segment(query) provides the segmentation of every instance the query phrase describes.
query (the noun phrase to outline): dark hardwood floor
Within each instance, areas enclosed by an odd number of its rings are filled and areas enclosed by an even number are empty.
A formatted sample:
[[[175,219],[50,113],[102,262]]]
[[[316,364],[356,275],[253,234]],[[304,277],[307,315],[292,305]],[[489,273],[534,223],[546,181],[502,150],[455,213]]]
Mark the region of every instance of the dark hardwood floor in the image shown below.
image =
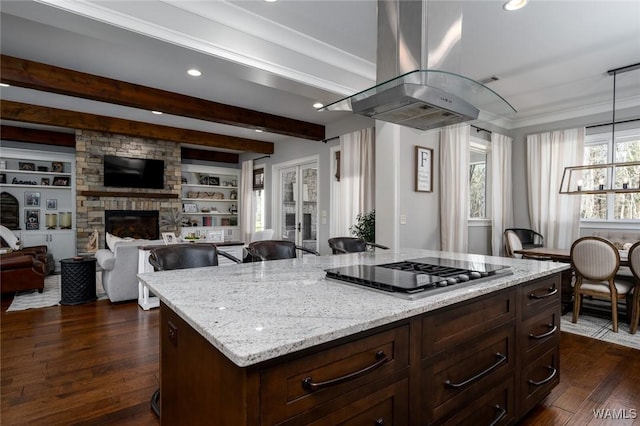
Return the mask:
[[[4,298],[1,305],[0,323],[1,365],[0,372],[1,400],[0,425],[40,425],[105,424],[158,425],[159,421],[150,409],[150,397],[159,384],[159,310],[142,311],[135,302],[118,304],[102,301],[76,306],[63,306],[6,313],[11,300]],[[561,333],[561,381],[543,403],[533,410],[521,425],[640,425],[640,351],[567,333]],[[609,410],[609,416],[622,414],[636,419],[601,419],[594,416],[595,409]]]

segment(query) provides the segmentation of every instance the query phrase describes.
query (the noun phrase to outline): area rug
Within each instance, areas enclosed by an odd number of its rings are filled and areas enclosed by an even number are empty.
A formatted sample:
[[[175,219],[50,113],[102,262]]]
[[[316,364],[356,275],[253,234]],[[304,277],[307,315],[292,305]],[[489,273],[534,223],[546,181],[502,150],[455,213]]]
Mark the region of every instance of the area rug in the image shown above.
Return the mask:
[[[50,307],[59,305],[61,297],[60,288],[60,275],[50,275],[45,278],[44,290],[41,294],[36,290],[17,293],[7,311],[8,312],[29,309]],[[99,300],[106,299],[107,297],[102,286],[101,278],[101,274],[97,274],[96,283],[96,293]]]
[[[629,324],[619,320],[618,327],[618,333],[612,332],[612,321],[602,318],[594,317],[586,315],[580,315],[576,324],[571,323],[572,313],[570,312],[562,316],[561,321],[561,330],[563,331],[613,343],[633,348],[640,350],[640,331],[634,335],[629,333]]]

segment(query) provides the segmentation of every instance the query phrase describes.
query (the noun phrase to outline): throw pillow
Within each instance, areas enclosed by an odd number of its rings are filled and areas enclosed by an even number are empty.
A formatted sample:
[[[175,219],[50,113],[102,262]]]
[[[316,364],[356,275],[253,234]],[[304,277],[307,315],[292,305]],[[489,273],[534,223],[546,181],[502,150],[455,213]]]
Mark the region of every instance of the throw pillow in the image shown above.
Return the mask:
[[[106,233],[106,237],[105,238],[107,247],[113,252],[115,248],[115,244],[120,241],[122,241],[125,239],[116,236],[109,233]]]

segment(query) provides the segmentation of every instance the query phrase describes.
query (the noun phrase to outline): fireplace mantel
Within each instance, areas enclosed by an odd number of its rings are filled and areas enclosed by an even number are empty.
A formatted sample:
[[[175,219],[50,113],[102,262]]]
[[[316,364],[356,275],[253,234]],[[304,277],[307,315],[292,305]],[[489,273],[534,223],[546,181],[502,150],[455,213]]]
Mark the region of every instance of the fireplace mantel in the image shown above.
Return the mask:
[[[79,191],[77,195],[92,197],[124,197],[129,198],[133,197],[138,198],[163,198],[161,199],[179,198],[180,194],[166,193],[142,192],[134,192],[136,193],[128,192],[102,191]]]

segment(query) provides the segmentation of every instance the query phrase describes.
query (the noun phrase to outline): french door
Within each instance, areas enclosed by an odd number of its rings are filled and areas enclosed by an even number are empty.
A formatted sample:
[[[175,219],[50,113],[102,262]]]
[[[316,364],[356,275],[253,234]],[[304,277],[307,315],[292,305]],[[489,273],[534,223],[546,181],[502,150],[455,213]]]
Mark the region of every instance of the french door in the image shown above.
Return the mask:
[[[293,162],[289,162],[274,166],[275,183],[277,187],[274,192],[277,196],[274,206],[276,211],[273,217],[276,218],[276,235],[280,235],[282,239],[290,241],[309,249],[318,250],[317,232],[318,216],[318,159],[314,157]]]

